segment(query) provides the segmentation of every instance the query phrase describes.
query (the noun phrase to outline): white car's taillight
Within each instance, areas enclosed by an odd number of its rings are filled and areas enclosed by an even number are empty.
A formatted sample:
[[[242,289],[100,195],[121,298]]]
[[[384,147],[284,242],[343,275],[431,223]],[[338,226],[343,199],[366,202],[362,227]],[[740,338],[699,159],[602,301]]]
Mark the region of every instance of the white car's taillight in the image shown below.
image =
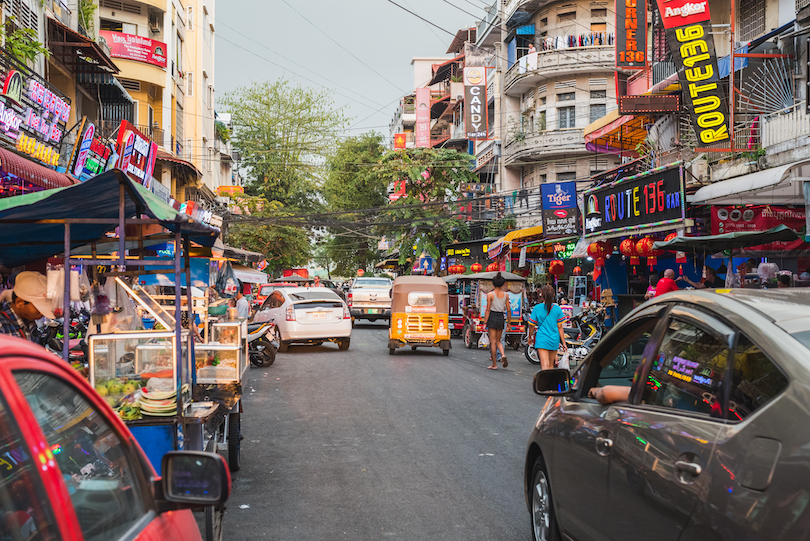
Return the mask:
[[[348,307],[352,307],[353,295],[352,293],[348,293],[347,298],[347,303]]]
[[[294,321],[296,320],[295,313],[293,305],[291,305],[287,307],[286,312],[286,321]]]
[[[343,319],[351,319],[351,315],[347,305],[345,304],[344,303],[343,310]]]

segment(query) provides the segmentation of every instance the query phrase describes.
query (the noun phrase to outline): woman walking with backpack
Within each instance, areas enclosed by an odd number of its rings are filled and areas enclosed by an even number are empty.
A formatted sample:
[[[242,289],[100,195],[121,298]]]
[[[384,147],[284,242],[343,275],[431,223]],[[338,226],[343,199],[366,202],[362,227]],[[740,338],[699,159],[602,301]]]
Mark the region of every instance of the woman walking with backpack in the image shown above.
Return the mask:
[[[531,328],[529,343],[533,343],[541,363],[542,370],[551,369],[555,367],[557,359],[557,352],[561,344],[563,351],[568,350],[562,325],[565,317],[559,305],[554,303],[555,297],[553,286],[547,285],[541,289],[541,296],[542,302],[536,305],[532,311],[529,320]]]
[[[491,353],[491,360],[492,364],[486,368],[493,369],[497,369],[497,352],[500,351],[503,367],[507,367],[508,363],[503,344],[501,340],[508,314],[510,313],[508,293],[502,289],[506,282],[500,272],[491,280],[495,289],[487,294],[486,310],[484,316],[484,320],[487,326]]]

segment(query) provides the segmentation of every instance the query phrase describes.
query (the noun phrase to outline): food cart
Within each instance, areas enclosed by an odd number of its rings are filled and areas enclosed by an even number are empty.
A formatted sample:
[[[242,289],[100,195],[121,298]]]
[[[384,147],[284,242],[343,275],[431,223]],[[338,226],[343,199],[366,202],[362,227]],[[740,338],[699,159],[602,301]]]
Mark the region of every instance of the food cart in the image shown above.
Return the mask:
[[[179,283],[182,275],[189,276],[189,252],[191,240],[206,247],[213,244],[219,230],[196,221],[160,200],[147,189],[118,170],[112,170],[75,186],[18,196],[0,200],[0,231],[6,242],[0,245],[0,265],[12,268],[43,260],[61,252],[66,270],[73,266],[85,266],[95,280],[102,274],[108,279],[160,273],[174,274],[174,283]],[[195,345],[188,332],[181,328],[181,288],[176,288],[173,315],[160,307],[154,299],[132,287],[133,299],[161,324],[162,330],[138,330],[92,337],[90,376],[100,393],[106,392],[110,402],[116,405],[156,469],[160,474],[162,453],[171,450],[202,450],[207,447],[204,427],[216,417],[220,405],[213,401],[195,401],[192,391],[195,378]],[[172,241],[176,247],[173,258],[159,261],[143,259],[146,226],[160,226],[161,233],[149,235],[148,240]],[[224,508],[206,508],[206,539],[220,539]],[[117,227],[119,233],[115,255],[109,259],[99,255],[98,248]],[[139,407],[141,417],[122,407],[138,393],[148,397],[147,405]],[[71,272],[64,272],[63,313],[70,314],[71,292]],[[90,258],[76,258],[73,251],[90,245]],[[70,317],[64,317],[64,335],[69,336]],[[138,250],[139,256],[127,257],[127,250]],[[63,348],[64,361],[68,361],[69,349]],[[188,287],[188,306],[194,306]],[[137,231],[135,238],[126,236],[133,230]]]
[[[465,307],[464,325],[462,331],[465,347],[470,348],[477,347],[480,335],[486,331],[486,323],[483,319],[486,309],[487,293],[494,290],[493,279],[499,272],[485,272],[461,276],[458,277],[458,281],[469,281],[470,285],[469,305]],[[525,332],[526,328],[522,313],[525,301],[525,278],[509,272],[500,272],[506,282],[504,288],[509,297],[511,312],[511,323],[507,323],[504,330],[506,343],[515,349],[519,348],[521,339]]]

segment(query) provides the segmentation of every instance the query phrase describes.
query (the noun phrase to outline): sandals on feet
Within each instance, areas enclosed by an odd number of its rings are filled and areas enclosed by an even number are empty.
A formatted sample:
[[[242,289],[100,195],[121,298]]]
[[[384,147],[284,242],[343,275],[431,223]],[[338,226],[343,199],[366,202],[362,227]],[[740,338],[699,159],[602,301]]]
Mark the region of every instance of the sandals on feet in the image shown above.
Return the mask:
[[[488,369],[497,370],[497,366],[487,366],[486,368]]]
[[[506,357],[504,356],[503,355],[502,360],[503,367],[508,367],[508,361]]]

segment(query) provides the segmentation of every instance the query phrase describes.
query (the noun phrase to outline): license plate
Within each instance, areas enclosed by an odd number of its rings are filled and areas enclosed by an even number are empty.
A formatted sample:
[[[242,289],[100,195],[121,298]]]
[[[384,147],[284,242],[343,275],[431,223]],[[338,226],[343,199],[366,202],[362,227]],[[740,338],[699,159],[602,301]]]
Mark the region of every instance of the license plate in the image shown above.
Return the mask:
[[[377,314],[378,312],[378,310],[376,309],[369,309],[368,312],[370,314]]]
[[[314,319],[327,319],[328,315],[328,312],[315,312],[311,314]]]

